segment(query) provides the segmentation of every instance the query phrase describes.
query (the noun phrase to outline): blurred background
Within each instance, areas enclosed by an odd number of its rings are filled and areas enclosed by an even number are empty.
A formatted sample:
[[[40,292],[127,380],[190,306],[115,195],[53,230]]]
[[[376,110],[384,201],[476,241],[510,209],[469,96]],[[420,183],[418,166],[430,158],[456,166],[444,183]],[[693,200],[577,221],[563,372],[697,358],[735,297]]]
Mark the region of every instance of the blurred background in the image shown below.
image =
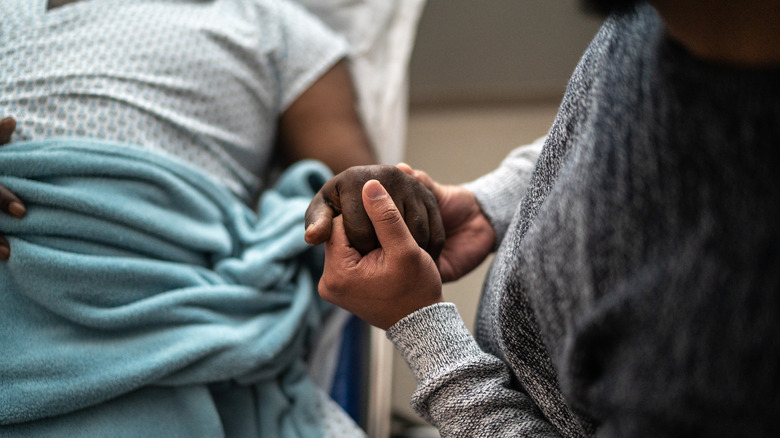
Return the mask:
[[[427,0],[420,22],[410,68],[410,117],[408,125],[405,161],[414,167],[426,170],[435,180],[445,183],[460,183],[469,181],[495,168],[510,150],[544,135],[551,125],[570,75],[583,52],[598,29],[600,20],[581,11],[578,0],[492,0],[487,2],[471,0]],[[410,371],[398,354],[394,352],[392,388],[392,437],[438,437],[409,407],[409,399],[416,385]],[[444,285],[445,299],[456,303],[468,327],[472,329],[481,284],[490,260],[459,282]]]

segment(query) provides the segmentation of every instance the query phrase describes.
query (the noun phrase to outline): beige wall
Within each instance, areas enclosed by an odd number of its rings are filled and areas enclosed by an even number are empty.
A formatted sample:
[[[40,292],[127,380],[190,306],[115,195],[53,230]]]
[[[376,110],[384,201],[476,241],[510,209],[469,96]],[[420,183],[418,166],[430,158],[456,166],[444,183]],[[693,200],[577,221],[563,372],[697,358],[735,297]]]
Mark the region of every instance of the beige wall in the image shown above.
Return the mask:
[[[411,67],[411,109],[405,160],[414,167],[424,169],[440,182],[459,183],[471,180],[495,168],[512,148],[530,142],[546,133],[555,115],[560,98],[570,73],[598,27],[597,20],[585,16],[578,10],[576,0],[428,0],[420,25]],[[482,281],[489,263],[485,263],[466,278],[444,287],[445,298],[456,303],[466,323],[471,330]],[[415,387],[414,378],[397,352],[394,357],[392,410],[396,416],[418,421],[409,407],[409,398]]]
[[[598,27],[599,21],[582,13],[577,0],[428,0],[419,27],[411,64],[411,97],[413,103],[490,102],[548,98],[563,91],[571,71]]]

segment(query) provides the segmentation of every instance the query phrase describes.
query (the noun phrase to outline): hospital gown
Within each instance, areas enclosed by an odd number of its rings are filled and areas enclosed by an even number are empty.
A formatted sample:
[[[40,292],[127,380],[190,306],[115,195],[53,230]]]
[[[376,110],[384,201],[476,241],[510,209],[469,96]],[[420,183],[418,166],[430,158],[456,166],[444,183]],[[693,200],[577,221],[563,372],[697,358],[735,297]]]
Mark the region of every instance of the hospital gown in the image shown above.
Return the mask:
[[[80,1],[47,11],[47,0],[4,0],[0,5],[0,115],[17,118],[16,141],[63,136],[89,137],[131,143],[185,160],[212,175],[244,199],[252,199],[261,188],[260,178],[268,168],[272,155],[277,117],[308,87],[347,53],[346,43],[298,5],[277,0],[156,1]]]

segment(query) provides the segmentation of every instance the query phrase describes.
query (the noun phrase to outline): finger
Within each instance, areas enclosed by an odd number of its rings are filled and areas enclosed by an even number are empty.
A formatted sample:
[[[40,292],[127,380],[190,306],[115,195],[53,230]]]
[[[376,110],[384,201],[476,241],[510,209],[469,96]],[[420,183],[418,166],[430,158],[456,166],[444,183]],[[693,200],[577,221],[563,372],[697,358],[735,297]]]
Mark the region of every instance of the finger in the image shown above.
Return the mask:
[[[3,145],[9,143],[12,135],[16,128],[16,121],[12,118],[4,118],[0,120],[0,145]]]
[[[325,245],[326,255],[328,251],[341,250],[344,248],[351,248],[351,244],[346,235],[342,217],[338,215],[332,222],[331,233]]]
[[[427,207],[417,198],[410,198],[405,200],[404,204],[405,210],[402,214],[404,218],[406,225],[414,239],[420,247],[427,250],[429,243],[429,221]]]
[[[427,209],[429,224],[428,223],[429,235],[429,241],[427,251],[435,262],[439,257],[444,247],[446,239],[446,234],[438,205],[433,202],[427,204]]]
[[[409,165],[407,163],[401,162],[396,165],[397,168],[407,174],[413,176],[413,168]]]
[[[26,213],[26,208],[20,199],[4,186],[0,183],[0,210],[12,216],[19,218],[23,218]]]
[[[6,261],[9,259],[10,255],[10,246],[8,242],[4,237],[0,236],[0,260],[2,261]]]
[[[413,170],[412,175],[434,194],[437,200],[443,198],[443,190],[442,186],[437,183],[425,172],[421,170]]]
[[[363,255],[367,254],[379,246],[375,231],[369,217],[363,209],[362,200],[356,204],[350,204],[350,208],[347,209],[341,214],[344,219],[345,233],[351,244],[356,249]]]
[[[376,180],[370,180],[364,184],[362,194],[364,207],[373,225],[380,245],[386,253],[394,253],[403,252],[419,247],[411,235],[395,203],[381,184]]]
[[[358,264],[361,258],[360,254],[352,247],[346,235],[343,223],[343,218],[339,216],[333,219],[331,234],[324,246],[325,250],[325,261],[323,273],[318,286],[318,291],[321,297],[327,301],[332,302],[335,296],[342,287],[343,275],[350,268]]]
[[[378,241],[372,223],[363,206],[362,193],[362,183],[355,187],[355,189],[343,190],[341,194],[343,207],[342,214],[345,231],[347,237],[354,248],[364,255],[370,252],[378,247]]]
[[[356,266],[362,256],[353,248],[346,235],[342,216],[337,216],[333,221],[331,234],[324,246],[325,250],[325,262],[323,275],[330,278],[334,277],[338,278],[350,267]]]
[[[324,242],[330,237],[332,220],[335,213],[330,205],[324,199],[321,191],[313,199],[307,209],[305,215],[305,222],[306,230],[304,238],[306,242],[312,245],[317,245]]]
[[[416,170],[407,164],[402,162],[397,164],[396,167],[400,170],[414,177],[427,188],[432,192],[437,200],[441,200],[445,194],[442,186],[434,181],[427,173],[421,170]]]

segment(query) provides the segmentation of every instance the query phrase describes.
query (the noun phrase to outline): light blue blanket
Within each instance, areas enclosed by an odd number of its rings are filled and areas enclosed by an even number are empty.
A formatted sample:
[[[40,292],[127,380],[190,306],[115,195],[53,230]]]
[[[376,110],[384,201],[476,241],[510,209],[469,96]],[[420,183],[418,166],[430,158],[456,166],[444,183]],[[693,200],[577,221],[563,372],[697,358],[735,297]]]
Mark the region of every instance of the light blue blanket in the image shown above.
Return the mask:
[[[0,264],[0,436],[43,436],[202,437],[219,436],[316,437],[321,435],[313,404],[315,387],[306,373],[303,357],[323,310],[315,289],[322,262],[321,254],[304,243],[304,211],[317,189],[330,176],[325,166],[307,161],[288,170],[272,190],[266,191],[259,202],[258,215],[202,173],[182,163],[132,147],[90,140],[61,139],[8,145],[0,149],[0,181],[25,201],[29,213],[23,221],[0,215],[0,228],[7,236],[13,252],[9,262]]]

